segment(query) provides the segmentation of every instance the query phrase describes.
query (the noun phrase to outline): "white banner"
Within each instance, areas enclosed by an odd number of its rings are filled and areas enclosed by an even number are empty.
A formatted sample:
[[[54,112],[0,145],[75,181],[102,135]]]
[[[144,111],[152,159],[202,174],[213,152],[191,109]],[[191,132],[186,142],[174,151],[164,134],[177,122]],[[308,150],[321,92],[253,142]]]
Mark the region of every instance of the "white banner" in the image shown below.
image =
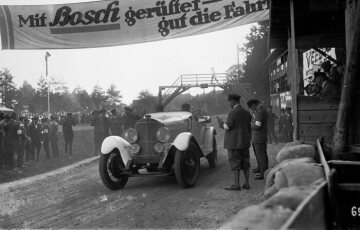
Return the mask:
[[[0,26],[2,49],[57,49],[98,47],[122,45],[146,42],[188,36],[215,31],[269,19],[269,0],[252,0],[248,1],[240,0],[122,0],[120,1],[103,1],[67,4],[50,5],[0,6]]]

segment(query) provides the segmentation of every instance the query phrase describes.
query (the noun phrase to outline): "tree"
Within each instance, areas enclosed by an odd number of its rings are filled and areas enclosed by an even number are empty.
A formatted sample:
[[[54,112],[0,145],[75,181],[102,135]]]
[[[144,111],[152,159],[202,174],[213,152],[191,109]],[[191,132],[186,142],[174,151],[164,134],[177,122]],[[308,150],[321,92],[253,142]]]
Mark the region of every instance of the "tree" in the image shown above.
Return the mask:
[[[256,26],[252,27],[250,34],[246,38],[248,42],[245,45],[246,52],[247,56],[246,61],[244,65],[244,77],[248,79],[251,82],[253,90],[256,92],[256,98],[263,101],[267,104],[271,104],[270,103],[269,78],[268,67],[264,62],[268,54],[268,49],[267,44],[269,33],[269,22],[261,22]]]
[[[104,108],[106,104],[107,98],[103,89],[99,85],[95,85],[91,94],[91,98],[92,102],[94,108],[98,109],[100,108]]]
[[[118,90],[117,89],[115,84],[111,84],[109,88],[108,88],[106,92],[107,96],[107,105],[110,107],[115,107],[121,103],[122,96],[120,95],[120,91]]]
[[[147,90],[144,90],[140,92],[138,97],[137,100],[134,100],[131,106],[137,110],[140,114],[144,114],[155,111],[155,107],[158,101],[157,97],[153,95]]]
[[[17,93],[18,103],[16,107],[16,108],[18,111],[22,111],[24,107],[25,106],[29,106],[29,111],[31,111],[32,112],[34,108],[33,107],[34,99],[36,90],[34,89],[32,85],[25,80],[20,88],[19,88]]]
[[[4,69],[1,71],[0,72],[0,88],[2,92],[1,93],[2,104],[7,107],[10,108],[14,108],[16,104],[16,89],[15,84],[13,81],[13,77],[9,71],[10,70]]]

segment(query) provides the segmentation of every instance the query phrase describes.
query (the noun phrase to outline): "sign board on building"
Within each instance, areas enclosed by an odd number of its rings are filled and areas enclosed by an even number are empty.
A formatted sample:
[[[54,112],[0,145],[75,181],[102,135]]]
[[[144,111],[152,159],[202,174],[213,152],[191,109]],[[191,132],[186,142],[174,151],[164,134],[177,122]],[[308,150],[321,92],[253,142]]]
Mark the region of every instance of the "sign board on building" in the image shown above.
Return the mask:
[[[313,73],[317,71],[321,68],[321,64],[325,62],[327,60],[324,56],[312,49],[309,50],[303,53],[303,74],[304,84],[305,88],[311,81],[313,76]],[[326,48],[324,49],[320,49],[323,51],[328,55],[336,59],[335,50],[335,48]]]

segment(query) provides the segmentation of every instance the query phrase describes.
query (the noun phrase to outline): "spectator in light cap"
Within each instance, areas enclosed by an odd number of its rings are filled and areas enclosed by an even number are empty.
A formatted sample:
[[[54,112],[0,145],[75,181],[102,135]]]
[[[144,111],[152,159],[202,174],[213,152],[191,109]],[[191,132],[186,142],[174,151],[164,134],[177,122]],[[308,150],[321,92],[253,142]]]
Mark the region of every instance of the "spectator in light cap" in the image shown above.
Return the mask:
[[[249,177],[250,159],[249,154],[251,129],[250,125],[251,117],[250,113],[243,108],[240,104],[240,96],[236,94],[229,94],[228,97],[229,104],[232,110],[229,113],[225,123],[221,118],[217,117],[217,120],[220,128],[225,129],[224,146],[228,151],[229,161],[231,169],[234,174],[234,184],[224,189],[231,190],[241,190],[240,181],[240,170],[243,170],[245,178],[245,184],[241,187],[245,189],[250,189],[249,181]]]

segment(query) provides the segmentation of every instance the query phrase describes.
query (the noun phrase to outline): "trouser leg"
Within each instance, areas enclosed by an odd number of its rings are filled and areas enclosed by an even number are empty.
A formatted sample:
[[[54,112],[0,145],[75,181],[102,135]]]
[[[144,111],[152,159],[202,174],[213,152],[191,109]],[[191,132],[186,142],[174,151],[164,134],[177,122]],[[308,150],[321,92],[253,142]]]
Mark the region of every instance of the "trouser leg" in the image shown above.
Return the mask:
[[[265,143],[254,143],[253,146],[256,153],[259,169],[261,174],[264,175],[265,172],[268,168],[268,160],[267,149],[267,144]]]
[[[65,153],[68,153],[68,143],[66,139],[65,142]]]
[[[72,140],[71,140],[68,142],[69,146],[69,154],[72,154]]]
[[[44,144],[44,150],[46,159],[49,159],[50,158],[50,154],[49,141],[44,141],[43,146]]]
[[[249,169],[244,169],[243,172],[244,172],[245,184],[249,184]]]
[[[254,143],[252,145],[253,147],[253,151],[256,159],[257,165],[257,169],[260,169],[259,157],[257,151],[256,144]]]
[[[24,156],[25,148],[24,144],[20,144],[19,149],[17,163],[19,167],[23,165],[24,163]]]

